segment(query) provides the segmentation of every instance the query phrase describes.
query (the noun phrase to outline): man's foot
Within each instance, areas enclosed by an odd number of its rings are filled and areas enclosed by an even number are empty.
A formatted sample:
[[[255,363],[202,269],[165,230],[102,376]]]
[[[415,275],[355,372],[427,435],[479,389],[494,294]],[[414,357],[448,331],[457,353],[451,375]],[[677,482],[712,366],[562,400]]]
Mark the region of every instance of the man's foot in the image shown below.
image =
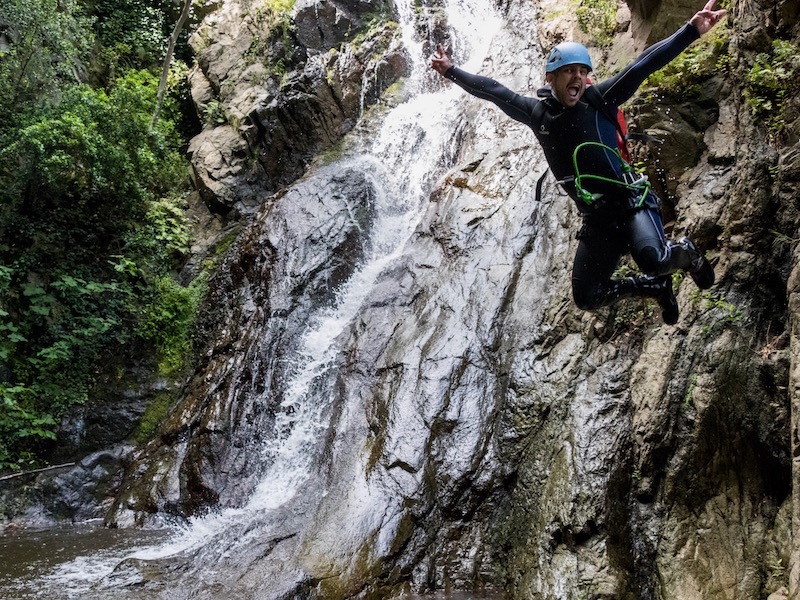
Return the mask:
[[[677,323],[679,316],[679,307],[673,290],[672,279],[672,275],[665,275],[654,280],[659,289],[660,288],[658,295],[655,296],[662,310],[662,318],[665,324],[672,325]]]
[[[690,267],[687,271],[699,289],[708,289],[715,283],[715,274],[712,266],[709,262],[688,237],[684,237],[677,243],[685,248],[692,257]]]

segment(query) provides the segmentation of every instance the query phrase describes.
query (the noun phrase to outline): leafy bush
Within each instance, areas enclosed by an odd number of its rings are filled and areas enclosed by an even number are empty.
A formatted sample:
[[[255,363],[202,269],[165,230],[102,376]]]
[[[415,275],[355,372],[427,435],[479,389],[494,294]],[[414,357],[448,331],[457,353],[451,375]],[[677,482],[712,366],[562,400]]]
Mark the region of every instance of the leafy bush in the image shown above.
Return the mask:
[[[148,202],[144,218],[126,233],[120,242],[125,254],[112,254],[109,260],[116,272],[126,275],[130,281],[151,287],[158,278],[169,274],[174,266],[181,261],[189,250],[190,234],[185,215],[186,202],[182,196],[175,195]]]
[[[206,289],[206,277],[200,276],[187,287],[180,286],[173,278],[166,276],[156,280],[154,298],[143,307],[143,314],[139,326],[138,333],[157,348],[159,356],[159,370],[162,375],[171,375],[180,371],[185,367],[191,354],[194,328],[199,303]]]
[[[759,53],[746,77],[744,95],[746,103],[754,116],[765,121],[773,137],[777,138],[782,135],[786,127],[786,108],[789,101],[796,99],[800,91],[800,47],[790,42],[782,40],[774,40],[771,53]]]
[[[69,407],[86,401],[98,375],[111,366],[107,357],[118,355],[138,336],[137,322],[145,311],[143,303],[163,296],[164,277],[188,248],[188,232],[183,217],[182,190],[187,184],[187,165],[179,150],[182,143],[168,120],[150,126],[157,88],[156,78],[146,71],[132,71],[117,80],[108,92],[81,84],[65,89],[60,103],[17,131],[14,140],[0,151],[0,277],[0,467],[18,467],[54,436],[57,422]],[[179,311],[180,302],[189,302],[174,291],[170,306],[175,326],[188,323],[194,303]],[[188,336],[176,333],[162,323],[165,334],[180,337],[182,349]]]
[[[93,369],[110,336],[119,335],[118,327],[121,321],[124,292],[117,284],[92,282],[66,275],[61,276],[49,285],[27,282],[14,286],[11,268],[0,267],[3,276],[0,292],[0,331],[6,334],[0,346],[0,362],[8,372],[0,384],[0,399],[3,409],[0,413],[0,466],[18,464],[17,455],[43,441],[55,439],[56,420],[67,407],[85,401],[92,381]]]
[[[616,26],[617,0],[581,0],[580,4],[576,11],[579,29],[593,38],[594,43],[600,46],[606,46],[612,43]]]
[[[94,41],[91,31],[92,20],[84,15],[75,0],[4,0],[0,5],[0,30],[7,44],[0,49],[0,142],[4,142],[4,138],[8,131],[22,122],[26,116],[33,114],[56,97],[61,87],[76,82],[83,71]]]
[[[165,41],[168,35],[167,11],[169,4],[148,0],[94,0],[86,3],[87,10],[94,21],[94,33],[98,43],[91,65],[92,78],[98,83],[103,84],[127,70],[147,68],[161,60],[165,50]]]
[[[49,115],[18,132],[16,141],[0,151],[0,199],[4,203],[0,212],[0,230],[6,239],[16,237],[13,259],[37,266],[53,266],[54,258],[62,268],[67,264],[72,268],[90,263],[99,252],[107,254],[116,249],[122,235],[144,219],[148,202],[169,193],[186,180],[186,163],[178,151],[180,141],[169,124],[163,122],[151,131],[149,123],[157,85],[154,77],[145,72],[132,72],[119,80],[109,94],[81,85],[67,91],[60,106]]]
[[[0,415],[0,466],[16,470],[36,465],[35,455],[28,450],[20,449],[29,447],[33,443],[43,440],[54,440],[56,436],[53,430],[56,424],[52,415],[48,413],[41,414],[37,412],[28,411],[23,407],[31,393],[29,389],[19,386],[8,387],[0,383],[0,400],[2,404]]]
[[[205,122],[209,127],[213,127],[229,123],[229,118],[222,103],[217,100],[211,100],[205,105],[203,113]]]
[[[720,25],[704,36],[683,52],[666,66],[649,77],[641,88],[644,94],[665,94],[680,97],[697,94],[701,83],[712,76],[724,73],[728,70],[729,55],[727,51],[730,39],[730,30]]]

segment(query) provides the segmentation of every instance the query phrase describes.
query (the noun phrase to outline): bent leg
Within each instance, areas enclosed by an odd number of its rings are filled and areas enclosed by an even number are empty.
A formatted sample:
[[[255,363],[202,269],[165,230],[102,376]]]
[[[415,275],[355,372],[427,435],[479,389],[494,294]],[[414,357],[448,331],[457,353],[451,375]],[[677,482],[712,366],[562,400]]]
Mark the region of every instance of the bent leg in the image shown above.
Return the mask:
[[[577,306],[583,310],[591,310],[609,304],[622,296],[611,277],[617,267],[622,256],[626,251],[623,236],[615,225],[593,226],[587,222],[579,233],[579,243],[573,266],[572,279],[573,297]]]
[[[573,296],[577,306],[583,310],[590,310],[606,306],[621,299],[631,297],[654,297],[660,304],[665,323],[674,324],[678,319],[678,307],[672,288],[671,276],[653,277],[649,275],[614,279],[612,276],[618,265],[621,257],[628,249],[624,231],[614,225],[594,226],[587,224],[581,231],[579,238],[580,242],[576,253],[572,277]]]
[[[631,255],[642,271],[652,276],[663,276],[680,270],[687,271],[700,289],[708,289],[714,282],[714,275],[712,267],[688,237],[677,241],[667,241],[659,213],[656,208],[644,208],[633,213],[627,223]]]
[[[643,208],[632,213],[627,222],[627,233],[630,244],[630,251],[634,260],[642,271],[648,275],[659,276],[670,274],[679,268],[673,265],[674,258],[671,245],[667,242],[659,212],[654,208]]]

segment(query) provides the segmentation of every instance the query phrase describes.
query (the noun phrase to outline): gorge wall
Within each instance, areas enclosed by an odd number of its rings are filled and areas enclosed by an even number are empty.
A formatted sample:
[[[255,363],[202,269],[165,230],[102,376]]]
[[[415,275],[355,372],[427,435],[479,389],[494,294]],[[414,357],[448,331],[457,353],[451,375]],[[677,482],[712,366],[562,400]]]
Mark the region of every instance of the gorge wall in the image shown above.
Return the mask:
[[[200,545],[160,561],[125,560],[107,585],[123,585],[131,573],[145,597],[240,598],[390,598],[407,591],[490,590],[512,599],[654,599],[800,598],[800,439],[798,213],[800,110],[792,98],[781,136],[774,137],[742,98],[742,83],[757,54],[770,52],[772,40],[800,41],[796,1],[740,0],[732,5],[725,40],[713,58],[728,54],[727,69],[707,74],[681,94],[637,98],[629,112],[630,126],[666,139],[662,150],[638,148],[658,161],[651,178],[660,183],[673,236],[691,233],[715,264],[717,285],[701,295],[688,278],[679,282],[680,321],[664,327],[654,303],[629,301],[592,314],[579,311],[571,300],[570,273],[580,219],[570,201],[548,179],[541,204],[535,200],[535,184],[545,165],[532,133],[490,106],[457,91],[445,145],[429,148],[423,128],[395,152],[421,155],[430,168],[418,182],[411,167],[395,181],[377,162],[360,163],[356,139],[380,140],[376,122],[408,99],[408,81],[416,77],[434,91],[448,87],[431,74],[415,76],[412,43],[424,57],[439,40],[460,52],[465,40],[449,32],[451,8],[447,2],[371,3],[354,0],[297,0],[290,53],[280,49],[285,73],[269,73],[277,42],[261,29],[255,2],[226,0],[208,15],[194,39],[199,59],[191,82],[197,106],[222,105],[229,118],[194,139],[190,150],[199,194],[216,218],[244,226],[212,281],[203,323],[205,349],[174,410],[151,442],[134,453],[106,522],[127,527],[222,510],[225,525]],[[506,0],[486,5],[501,21],[479,69],[524,94],[541,86],[542,51],[566,37],[593,42],[577,25],[574,6],[548,0]],[[591,49],[608,72],[673,30],[700,8],[695,2],[633,1],[619,5],[612,44]],[[397,210],[383,187],[388,180],[426,193],[410,236],[361,280],[363,265],[374,253],[382,217]],[[358,300],[322,356],[305,356],[324,341],[307,338],[307,327],[346,305],[348,289]],[[428,111],[444,110],[436,101],[402,124],[408,134]],[[412,11],[413,40],[396,23],[402,11]],[[286,459],[285,447],[297,438],[302,450]],[[309,369],[299,389],[297,364]]]

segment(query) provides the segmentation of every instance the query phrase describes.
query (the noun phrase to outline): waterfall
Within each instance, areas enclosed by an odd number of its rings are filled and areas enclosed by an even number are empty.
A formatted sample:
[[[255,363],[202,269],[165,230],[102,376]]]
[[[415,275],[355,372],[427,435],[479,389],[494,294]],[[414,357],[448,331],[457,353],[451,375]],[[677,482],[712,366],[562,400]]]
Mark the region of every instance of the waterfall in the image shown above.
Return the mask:
[[[406,83],[406,100],[379,116],[380,122],[354,131],[346,153],[335,164],[320,169],[319,177],[345,169],[361,171],[375,190],[375,220],[371,228],[366,256],[361,266],[338,291],[335,303],[312,316],[303,335],[269,441],[261,448],[262,479],[245,505],[194,518],[163,543],[150,546],[110,559],[107,555],[88,566],[92,558],[85,558],[63,565],[44,579],[48,587],[70,587],[69,595],[81,596],[91,585],[110,588],[129,583],[119,571],[106,582],[97,583],[120,561],[154,560],[194,554],[196,562],[213,555],[216,562],[236,553],[237,546],[271,537],[270,528],[276,526],[287,506],[309,500],[299,497],[314,474],[313,466],[324,443],[325,415],[336,392],[327,377],[329,368],[340,349],[340,340],[383,270],[402,253],[424,213],[432,187],[449,166],[457,150],[452,129],[463,102],[463,93],[453,85],[441,85],[429,67],[429,56],[424,54],[425,40],[419,38],[417,25],[419,6],[414,0],[396,0],[395,4],[412,69]],[[454,61],[476,71],[501,23],[490,0],[451,0],[444,3],[451,31]]]
[[[304,334],[299,353],[275,429],[276,433],[264,449],[265,460],[271,464],[244,511],[276,508],[291,498],[308,474],[313,451],[308,448],[318,443],[323,426],[321,415],[326,406],[326,398],[311,393],[312,387],[325,373],[337,353],[337,339],[352,320],[383,269],[402,253],[404,244],[413,233],[422,215],[432,185],[444,166],[439,158],[453,155],[452,125],[459,109],[460,92],[451,86],[436,92],[429,91],[430,79],[429,57],[423,54],[424,41],[415,34],[416,3],[412,0],[398,0],[395,4],[402,28],[404,44],[411,58],[412,67],[408,83],[410,98],[384,116],[376,135],[362,136],[353,145],[354,149],[336,165],[337,170],[353,169],[362,171],[377,192],[375,204],[376,221],[372,229],[369,252],[363,265],[340,290],[335,305],[316,314]],[[467,68],[477,67],[500,21],[490,3],[476,0],[456,0],[447,3],[448,21],[454,29],[454,39],[470,38],[470,46],[456,52],[465,54]]]

